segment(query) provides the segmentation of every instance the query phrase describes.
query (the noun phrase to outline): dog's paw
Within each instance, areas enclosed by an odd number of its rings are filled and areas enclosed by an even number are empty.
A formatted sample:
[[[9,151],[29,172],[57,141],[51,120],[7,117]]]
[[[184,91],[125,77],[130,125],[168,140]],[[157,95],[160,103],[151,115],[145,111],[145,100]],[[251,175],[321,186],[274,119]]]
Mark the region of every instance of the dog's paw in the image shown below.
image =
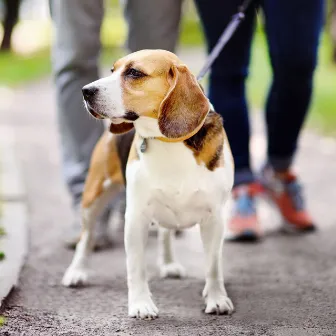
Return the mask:
[[[182,278],[186,276],[186,272],[184,267],[179,263],[175,262],[172,263],[160,265],[160,276],[163,278]]]
[[[85,269],[81,268],[77,268],[69,267],[65,273],[62,280],[62,285],[67,287],[78,286],[86,284],[88,279],[88,273]]]
[[[159,311],[150,297],[146,298],[148,299],[140,299],[129,303],[129,316],[134,318],[147,319],[154,319],[158,317],[158,313]]]
[[[233,313],[234,309],[234,308],[233,304],[231,300],[228,296],[224,294],[219,293],[216,295],[212,295],[205,298],[206,305],[205,312],[207,314],[216,314],[218,315],[227,314],[229,315]]]

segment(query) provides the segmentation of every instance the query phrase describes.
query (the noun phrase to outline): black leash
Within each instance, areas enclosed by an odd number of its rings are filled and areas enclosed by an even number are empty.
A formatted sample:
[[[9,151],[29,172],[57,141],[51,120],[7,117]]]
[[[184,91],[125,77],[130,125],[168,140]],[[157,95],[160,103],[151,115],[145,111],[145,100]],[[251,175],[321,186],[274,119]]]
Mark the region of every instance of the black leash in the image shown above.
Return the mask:
[[[202,80],[203,78],[210,69],[213,63],[219,55],[222,50],[227,43],[233,35],[236,30],[243,19],[245,18],[246,12],[248,8],[254,0],[245,0],[239,8],[237,13],[233,16],[231,21],[225,29],[219,39],[217,43],[211,52],[208,56],[205,64],[198,75],[197,78],[198,81]]]

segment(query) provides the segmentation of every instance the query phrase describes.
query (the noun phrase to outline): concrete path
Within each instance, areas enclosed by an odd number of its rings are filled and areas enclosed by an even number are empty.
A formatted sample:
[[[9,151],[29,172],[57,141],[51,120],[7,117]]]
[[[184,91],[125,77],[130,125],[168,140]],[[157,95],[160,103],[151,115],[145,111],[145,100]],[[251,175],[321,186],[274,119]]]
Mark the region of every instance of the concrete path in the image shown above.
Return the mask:
[[[117,237],[114,249],[94,254],[92,263],[95,273],[89,286],[78,290],[63,288],[60,284],[61,277],[73,254],[62,247],[62,232],[71,221],[68,197],[60,176],[58,139],[52,85],[48,80],[19,91],[11,96],[10,92],[1,98],[0,124],[14,127],[18,143],[16,149],[22,164],[29,205],[30,249],[28,260],[22,273],[19,287],[12,294],[3,313],[7,322],[0,330],[0,335],[14,336],[21,335],[194,335],[226,335],[313,336],[336,335],[336,173],[336,148],[334,140],[321,138],[311,133],[304,133],[297,167],[305,183],[310,206],[320,228],[318,233],[301,237],[279,235],[274,230],[274,219],[267,215],[264,222],[271,234],[259,245],[239,245],[227,244],[224,249],[224,266],[227,288],[237,310],[232,316],[205,316],[202,312],[202,301],[200,295],[203,285],[203,255],[200,240],[195,229],[187,233],[177,241],[177,252],[189,275],[185,280],[160,280],[155,265],[156,239],[150,239],[148,253],[149,273],[152,279],[150,285],[156,302],[160,310],[160,318],[154,321],[137,321],[127,317],[127,297],[125,275],[125,260],[121,237]],[[257,164],[263,156],[264,142],[260,132],[261,123],[257,123],[253,145]],[[197,71],[200,67],[201,57],[195,58],[195,53],[189,53],[182,56]]]

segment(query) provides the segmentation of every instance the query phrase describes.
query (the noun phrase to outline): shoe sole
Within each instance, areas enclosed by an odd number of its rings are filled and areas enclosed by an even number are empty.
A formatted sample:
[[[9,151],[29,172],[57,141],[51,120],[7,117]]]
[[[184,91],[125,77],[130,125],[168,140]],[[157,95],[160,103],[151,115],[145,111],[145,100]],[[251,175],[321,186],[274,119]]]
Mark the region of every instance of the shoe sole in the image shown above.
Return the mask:
[[[317,229],[317,228],[313,223],[311,226],[303,227],[301,228],[285,220],[284,219],[281,231],[287,234],[299,234],[312,233],[316,231]]]
[[[236,242],[251,243],[260,241],[261,239],[260,235],[253,231],[249,230],[246,230],[241,233],[237,235],[233,235],[225,238],[226,241],[231,242]]]

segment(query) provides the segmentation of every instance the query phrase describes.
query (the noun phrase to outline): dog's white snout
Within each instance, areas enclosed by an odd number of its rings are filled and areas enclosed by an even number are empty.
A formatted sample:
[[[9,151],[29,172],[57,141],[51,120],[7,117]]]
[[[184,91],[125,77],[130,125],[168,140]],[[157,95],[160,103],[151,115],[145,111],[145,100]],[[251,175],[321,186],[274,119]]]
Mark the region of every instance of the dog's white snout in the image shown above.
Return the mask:
[[[110,76],[102,78],[83,87],[83,92],[84,98],[89,104],[92,109],[97,113],[101,115],[112,119],[117,118],[121,118],[124,116],[125,112],[122,95],[122,87],[120,77],[120,73],[116,72]],[[85,95],[89,95],[87,99]]]

